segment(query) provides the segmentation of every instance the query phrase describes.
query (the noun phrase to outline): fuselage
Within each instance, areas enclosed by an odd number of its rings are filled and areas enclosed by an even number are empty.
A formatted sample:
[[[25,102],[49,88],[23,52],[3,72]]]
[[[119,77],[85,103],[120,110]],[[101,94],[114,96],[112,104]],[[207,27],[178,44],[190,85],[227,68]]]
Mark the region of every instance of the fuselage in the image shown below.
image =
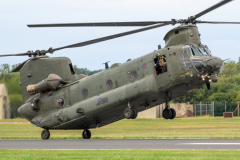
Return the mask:
[[[86,129],[100,127],[106,125],[115,121],[123,119],[123,110],[127,107],[134,107],[138,112],[153,107],[166,101],[166,93],[169,93],[172,100],[188,94],[192,89],[209,82],[210,78],[217,75],[222,65],[222,60],[209,54],[197,54],[196,50],[201,46],[197,38],[186,42],[180,43],[176,41],[180,38],[169,40],[170,35],[176,33],[174,30],[166,35],[166,44],[165,48],[154,51],[148,54],[126,62],[113,64],[110,68],[96,74],[81,79],[77,79],[64,85],[59,86],[57,90],[46,93],[40,93],[27,99],[24,105],[19,108],[19,113],[33,124],[40,127],[50,129]],[[166,66],[162,72],[157,68],[159,57],[165,57]],[[38,100],[37,104],[40,108],[37,112],[32,109],[31,105],[34,98]],[[41,61],[54,58],[42,57]],[[191,27],[194,34],[200,34]],[[179,35],[182,36],[180,27]],[[58,74],[53,71],[51,73]]]

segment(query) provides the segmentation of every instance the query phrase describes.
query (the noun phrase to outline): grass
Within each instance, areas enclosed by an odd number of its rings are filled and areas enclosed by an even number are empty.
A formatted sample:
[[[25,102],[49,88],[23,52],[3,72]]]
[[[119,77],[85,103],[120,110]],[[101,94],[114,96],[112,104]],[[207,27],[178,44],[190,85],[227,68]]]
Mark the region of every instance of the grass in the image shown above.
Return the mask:
[[[134,138],[138,139],[159,138],[207,138],[218,139],[216,138],[225,139],[240,139],[240,118],[236,117],[229,119],[225,119],[222,117],[193,117],[191,118],[177,118],[173,120],[157,119],[144,119],[126,120],[122,120],[106,126],[99,128],[95,129],[91,129],[93,139],[127,139]],[[34,126],[29,123],[26,123],[27,121],[23,119],[13,119],[11,120],[0,120],[0,139],[41,139],[41,133],[42,129]],[[51,139],[78,139],[82,138],[81,134],[83,130],[50,130],[51,134]]]
[[[130,159],[144,159],[148,160],[155,159],[153,160],[160,159],[169,160],[167,159],[176,160],[183,160],[187,159],[200,160],[204,159],[213,160],[239,159],[240,152],[235,150],[226,150],[222,151],[216,150],[72,150],[68,151],[52,150],[6,150],[2,149],[4,150],[0,150],[0,159],[4,160],[5,159],[9,160],[10,159],[25,159],[23,160],[32,159],[50,159],[54,160],[55,159],[59,160],[64,159],[95,159],[99,160],[112,159],[125,159],[123,160]]]

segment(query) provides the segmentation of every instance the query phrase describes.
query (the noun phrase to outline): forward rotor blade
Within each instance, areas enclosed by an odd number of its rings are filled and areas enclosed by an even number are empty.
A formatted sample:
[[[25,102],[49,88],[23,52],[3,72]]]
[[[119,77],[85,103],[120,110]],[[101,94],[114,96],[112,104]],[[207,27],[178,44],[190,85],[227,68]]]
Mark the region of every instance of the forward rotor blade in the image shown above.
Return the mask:
[[[31,28],[36,27],[96,27],[103,26],[101,27],[112,26],[110,27],[117,26],[145,26],[152,25],[160,23],[172,24],[172,21],[147,21],[143,22],[104,22],[88,23],[69,23],[53,24],[36,24],[26,25]]]
[[[0,55],[0,57],[13,56],[24,56],[29,54],[25,53],[21,53],[19,54],[10,54],[4,55]]]
[[[221,22],[207,21],[200,21],[197,23],[204,23],[217,24],[240,24],[240,22]]]
[[[149,30],[160,27],[168,25],[169,24],[157,24],[152,26],[139,29],[130,31],[117,34],[104,37],[92,40],[87,41],[66,46],[53,49],[52,50],[53,52],[59,50],[63,49],[68,48],[80,47],[92,44],[104,41],[116,38],[121,37],[132,34],[144,31]]]
[[[196,19],[207,13],[211,12],[211,11],[220,7],[233,0],[224,0],[222,1],[207,9],[195,15],[196,16],[192,18],[195,19]]]

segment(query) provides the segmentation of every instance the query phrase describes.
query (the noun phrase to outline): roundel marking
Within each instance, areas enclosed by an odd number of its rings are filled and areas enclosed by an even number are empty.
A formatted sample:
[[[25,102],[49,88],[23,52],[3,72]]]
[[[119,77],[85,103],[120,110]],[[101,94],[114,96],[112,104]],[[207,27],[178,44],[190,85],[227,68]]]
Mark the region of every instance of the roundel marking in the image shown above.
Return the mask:
[[[101,98],[100,99],[99,97],[98,102],[101,102]]]
[[[143,70],[144,69],[146,68],[146,64],[145,62],[142,66]]]

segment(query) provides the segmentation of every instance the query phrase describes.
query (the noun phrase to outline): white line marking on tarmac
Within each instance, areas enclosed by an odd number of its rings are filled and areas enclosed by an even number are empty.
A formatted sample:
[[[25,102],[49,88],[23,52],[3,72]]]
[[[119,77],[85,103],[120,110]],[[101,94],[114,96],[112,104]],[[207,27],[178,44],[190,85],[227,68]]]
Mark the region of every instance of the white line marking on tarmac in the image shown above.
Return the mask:
[[[178,145],[240,145],[240,143],[178,143],[180,144],[175,144]]]

